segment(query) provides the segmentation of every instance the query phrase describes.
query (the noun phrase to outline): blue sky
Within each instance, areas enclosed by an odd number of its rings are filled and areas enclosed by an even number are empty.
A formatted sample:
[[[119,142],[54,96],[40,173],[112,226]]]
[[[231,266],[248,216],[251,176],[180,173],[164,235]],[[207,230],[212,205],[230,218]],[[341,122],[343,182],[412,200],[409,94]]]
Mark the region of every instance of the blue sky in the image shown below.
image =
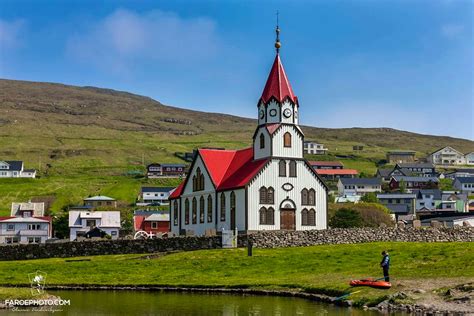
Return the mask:
[[[151,97],[165,104],[205,111],[229,113],[249,117],[256,117],[256,103],[261,93],[275,53],[273,46],[276,10],[280,10],[281,54],[287,74],[300,101],[300,116],[303,124],[321,127],[388,127],[428,134],[445,135],[474,139],[473,32],[473,1],[453,0],[365,0],[339,1],[329,0],[307,1],[41,1],[0,0],[0,78],[55,82],[77,85],[89,85],[127,91]]]

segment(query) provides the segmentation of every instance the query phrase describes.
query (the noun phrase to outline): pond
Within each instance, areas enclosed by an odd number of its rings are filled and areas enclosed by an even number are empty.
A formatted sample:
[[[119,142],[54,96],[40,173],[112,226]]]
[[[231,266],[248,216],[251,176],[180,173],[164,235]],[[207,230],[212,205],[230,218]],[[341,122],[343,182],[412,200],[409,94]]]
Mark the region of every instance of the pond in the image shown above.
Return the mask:
[[[328,305],[300,298],[287,297],[242,295],[169,292],[135,291],[51,291],[52,294],[71,301],[71,306],[56,307],[64,310],[53,315],[168,315],[281,315],[359,315],[382,315],[377,312],[372,312]],[[46,312],[33,312],[3,311],[0,315],[46,315],[51,314]]]

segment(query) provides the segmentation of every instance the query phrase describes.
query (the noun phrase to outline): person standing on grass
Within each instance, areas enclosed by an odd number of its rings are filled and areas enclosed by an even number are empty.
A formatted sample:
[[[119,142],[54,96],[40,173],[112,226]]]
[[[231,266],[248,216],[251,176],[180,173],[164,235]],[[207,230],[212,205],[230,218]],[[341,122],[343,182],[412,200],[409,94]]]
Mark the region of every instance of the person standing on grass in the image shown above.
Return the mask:
[[[382,251],[381,255],[382,253],[383,258],[380,264],[383,270],[384,279],[386,282],[390,282],[389,273],[390,259],[389,255],[387,251]]]

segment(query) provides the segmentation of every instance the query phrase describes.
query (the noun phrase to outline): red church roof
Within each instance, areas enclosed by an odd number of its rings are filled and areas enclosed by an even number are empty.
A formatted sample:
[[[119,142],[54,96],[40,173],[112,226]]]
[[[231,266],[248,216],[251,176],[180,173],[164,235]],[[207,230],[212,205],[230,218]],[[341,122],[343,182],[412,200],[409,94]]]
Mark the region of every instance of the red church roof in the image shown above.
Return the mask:
[[[295,96],[287,77],[279,55],[278,53],[276,56],[271,70],[261,97],[261,99],[265,104],[269,101],[271,97],[275,97],[279,102],[283,102],[284,99],[288,97],[293,103],[297,104],[298,102],[297,97]]]
[[[199,150],[199,154],[203,161],[217,190],[227,190],[235,188],[240,188],[246,185],[261,169],[268,161],[268,159],[253,160],[253,147],[240,150],[224,150],[202,149]],[[178,198],[182,193],[185,181],[183,181],[170,196],[170,199]]]

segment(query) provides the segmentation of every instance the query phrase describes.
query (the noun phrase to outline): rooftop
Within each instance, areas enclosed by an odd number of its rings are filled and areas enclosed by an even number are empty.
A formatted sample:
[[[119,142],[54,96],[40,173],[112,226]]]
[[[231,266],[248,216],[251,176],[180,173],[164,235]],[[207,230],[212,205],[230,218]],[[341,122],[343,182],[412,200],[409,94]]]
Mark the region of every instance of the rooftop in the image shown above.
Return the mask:
[[[380,178],[340,178],[341,183],[344,185],[381,185],[381,181]]]
[[[115,201],[115,199],[107,196],[98,195],[100,196],[96,196],[85,198],[84,201]]]

